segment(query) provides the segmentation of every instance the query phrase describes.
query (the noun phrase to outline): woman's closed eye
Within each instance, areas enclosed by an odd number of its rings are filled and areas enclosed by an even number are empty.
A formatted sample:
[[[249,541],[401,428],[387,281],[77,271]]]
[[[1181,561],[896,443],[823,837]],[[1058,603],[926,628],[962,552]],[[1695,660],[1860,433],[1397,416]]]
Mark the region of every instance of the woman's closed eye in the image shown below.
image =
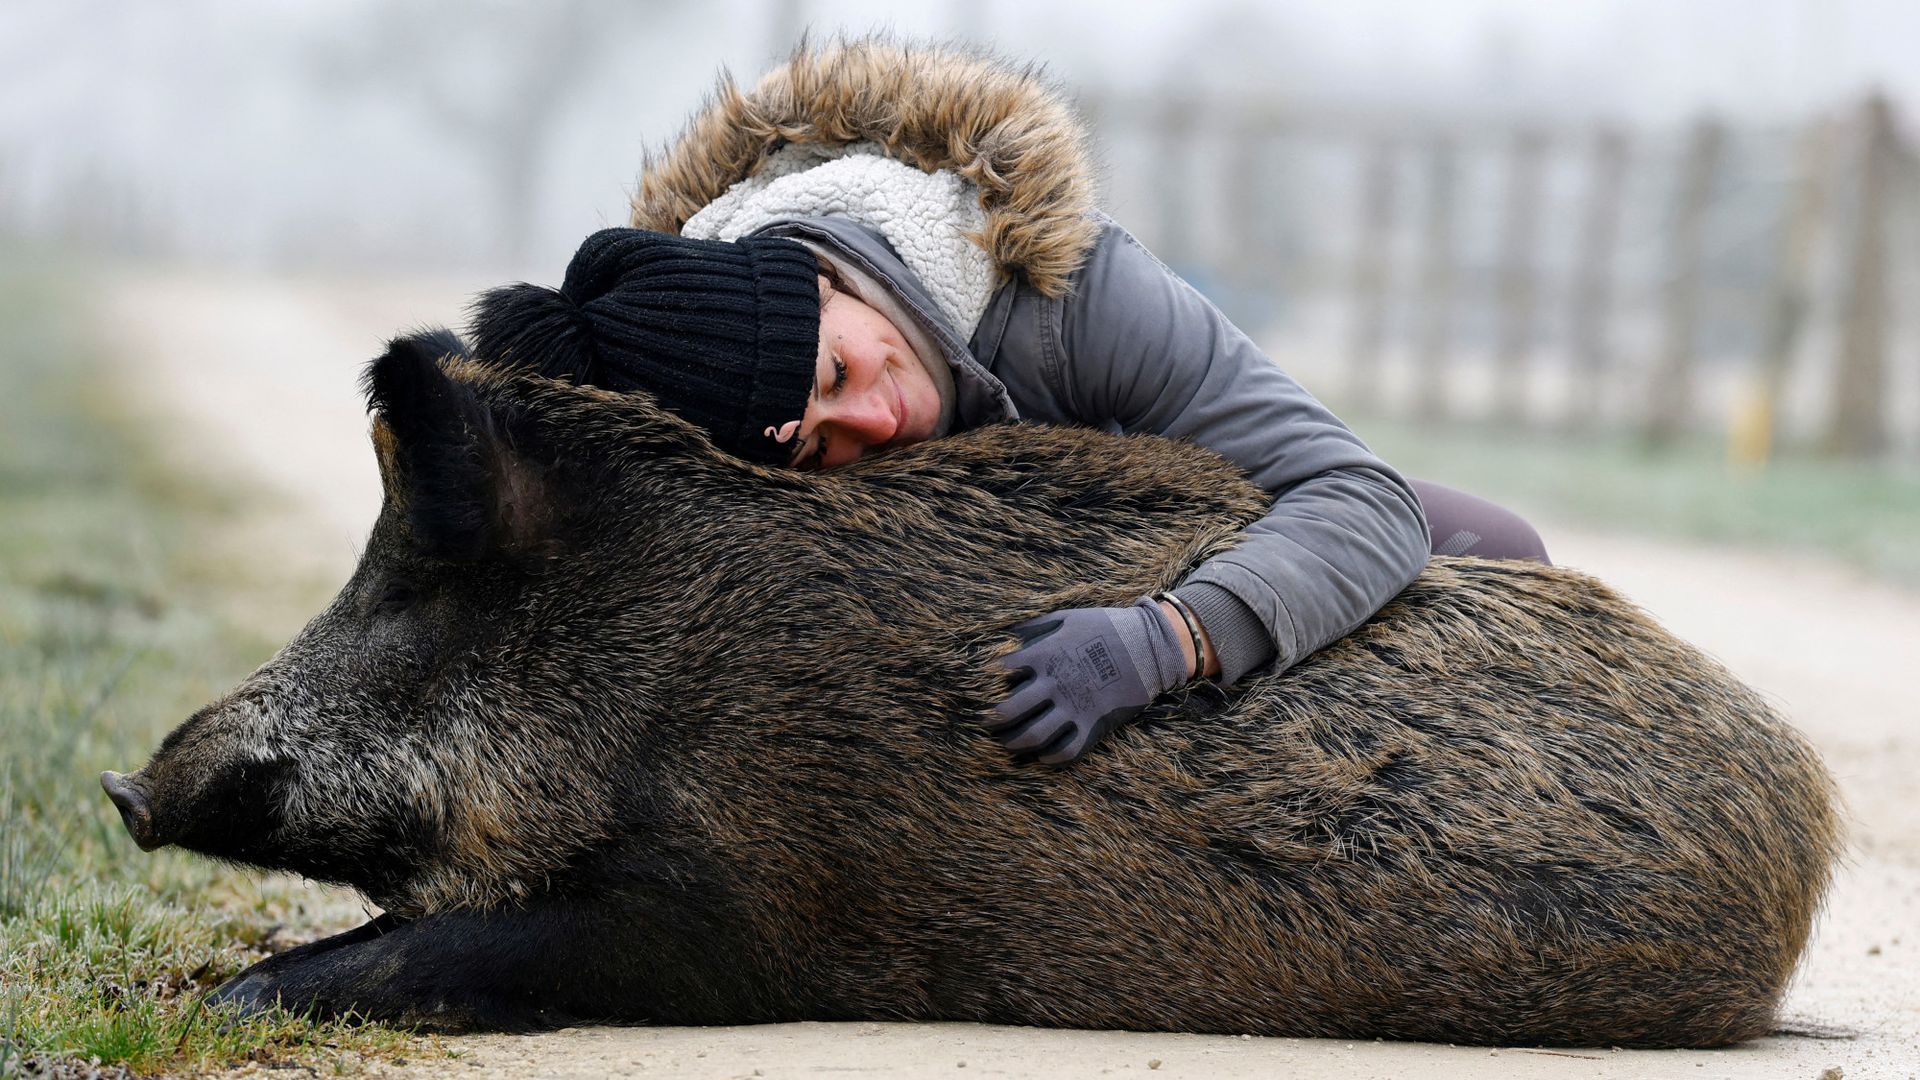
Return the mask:
[[[825,432],[816,429],[814,436],[814,448],[797,462],[797,467],[815,469],[822,467],[827,450],[827,437]],[[831,355],[835,377],[824,396],[832,396],[844,387],[847,376],[847,367],[838,355]]]

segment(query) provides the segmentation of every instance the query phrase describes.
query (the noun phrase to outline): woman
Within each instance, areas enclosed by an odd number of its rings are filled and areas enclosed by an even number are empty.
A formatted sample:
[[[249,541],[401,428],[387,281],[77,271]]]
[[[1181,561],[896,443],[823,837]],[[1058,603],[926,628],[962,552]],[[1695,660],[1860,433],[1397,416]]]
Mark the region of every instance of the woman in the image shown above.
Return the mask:
[[[524,284],[492,292],[477,305],[473,342],[481,356],[619,390],[642,389],[709,432],[721,448],[761,463],[820,469],[984,424],[1020,419],[1190,439],[1237,462],[1275,501],[1235,549],[1200,566],[1173,590],[1118,608],[1060,610],[1015,628],[1023,645],[1005,661],[1020,679],[997,711],[996,733],[1010,750],[1050,763],[1071,762],[1165,691],[1205,676],[1227,683],[1289,667],[1363,622],[1416,576],[1431,552],[1545,559],[1534,531],[1508,512],[1459,492],[1405,481],[1196,292],[1093,206],[1082,132],[1062,98],[1029,70],[970,53],[869,40],[798,52],[747,95],[726,82],[667,155],[644,170],[630,229],[603,230],[581,246],[558,292]]]

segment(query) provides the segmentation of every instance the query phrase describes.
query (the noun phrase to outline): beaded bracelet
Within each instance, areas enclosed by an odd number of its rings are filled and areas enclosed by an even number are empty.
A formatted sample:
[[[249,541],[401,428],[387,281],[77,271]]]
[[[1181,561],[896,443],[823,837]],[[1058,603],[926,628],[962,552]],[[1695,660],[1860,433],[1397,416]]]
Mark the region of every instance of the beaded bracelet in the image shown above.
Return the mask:
[[[1170,591],[1160,591],[1150,595],[1150,599],[1171,605],[1185,624],[1193,645],[1195,658],[1194,671],[1188,682],[1197,681],[1203,677],[1206,665],[1206,651],[1199,622],[1189,606],[1180,598]]]

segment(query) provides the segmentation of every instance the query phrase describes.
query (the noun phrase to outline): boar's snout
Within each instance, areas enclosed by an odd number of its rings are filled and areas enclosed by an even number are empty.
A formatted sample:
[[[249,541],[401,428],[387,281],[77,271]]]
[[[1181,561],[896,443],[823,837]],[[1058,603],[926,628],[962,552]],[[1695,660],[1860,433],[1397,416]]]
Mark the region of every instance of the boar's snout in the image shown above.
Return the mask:
[[[142,849],[150,851],[165,845],[167,841],[160,836],[155,824],[150,800],[131,778],[109,770],[101,774],[101,784],[121,815],[122,821],[132,837]]]

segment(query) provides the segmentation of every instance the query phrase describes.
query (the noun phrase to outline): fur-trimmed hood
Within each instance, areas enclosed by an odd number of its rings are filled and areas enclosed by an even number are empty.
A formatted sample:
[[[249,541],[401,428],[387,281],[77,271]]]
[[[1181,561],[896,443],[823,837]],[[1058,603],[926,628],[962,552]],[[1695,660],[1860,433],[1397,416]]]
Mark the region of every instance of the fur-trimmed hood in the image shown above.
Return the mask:
[[[837,146],[869,139],[891,156],[923,170],[951,169],[977,186],[987,225],[973,238],[1003,273],[1018,269],[1044,295],[1060,297],[1099,236],[1085,133],[1064,93],[1044,80],[1038,68],[953,46],[908,45],[883,38],[865,38],[819,47],[804,42],[752,90],[743,93],[728,74],[671,147],[646,157],[632,208],[632,226],[677,234],[690,216],[739,181],[755,174],[771,152],[791,142]]]

